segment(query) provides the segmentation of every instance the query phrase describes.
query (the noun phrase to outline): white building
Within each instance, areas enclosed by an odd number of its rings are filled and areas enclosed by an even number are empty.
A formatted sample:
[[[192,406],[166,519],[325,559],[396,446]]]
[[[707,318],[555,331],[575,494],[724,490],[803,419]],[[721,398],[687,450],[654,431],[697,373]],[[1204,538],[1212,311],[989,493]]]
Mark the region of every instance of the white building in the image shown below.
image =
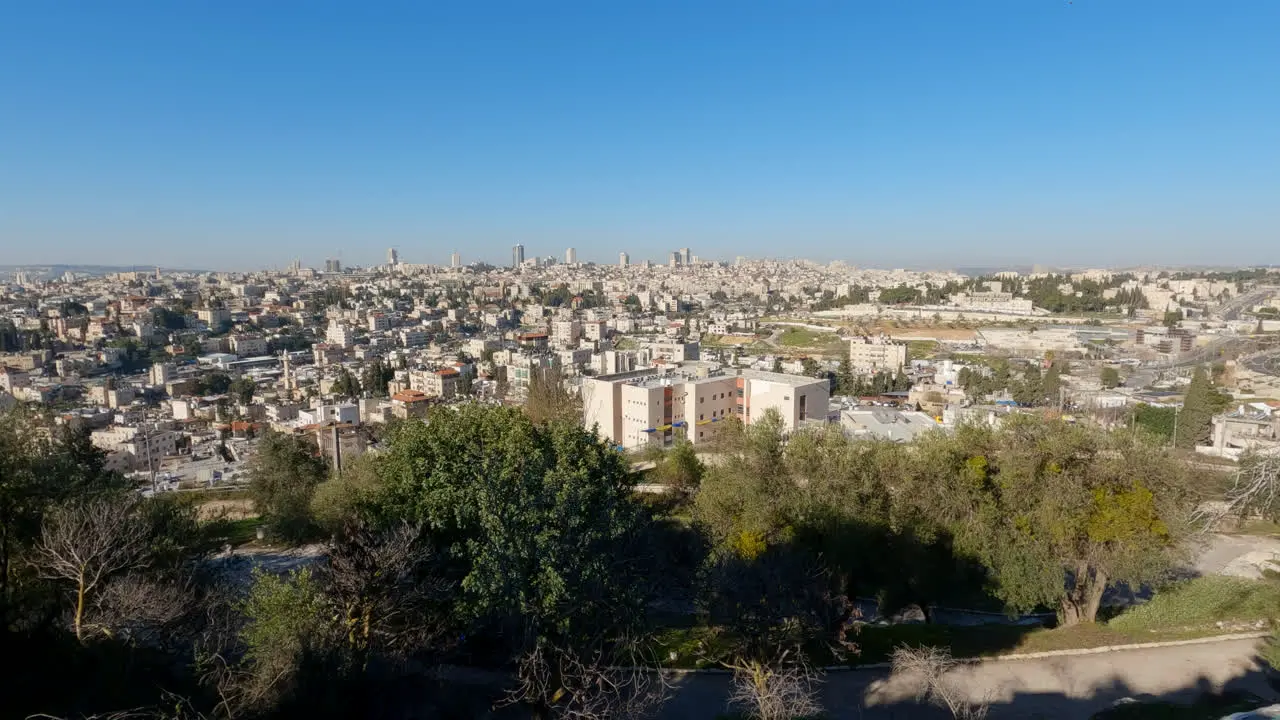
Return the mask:
[[[551,340],[556,346],[564,348],[571,348],[575,346],[581,336],[582,328],[580,321],[576,320],[557,320],[552,322],[551,327]]]
[[[331,323],[326,332],[326,343],[347,349],[354,345],[355,336],[352,329],[340,323]]]
[[[401,344],[405,347],[420,347],[427,345],[427,335],[421,328],[413,327],[401,329],[398,334]]]
[[[630,449],[654,443],[665,447],[681,436],[696,444],[712,440],[721,426],[717,424],[734,416],[749,424],[758,420],[770,409],[778,411],[788,432],[808,423],[828,421],[829,385],[828,380],[769,372],[731,369],[727,371],[704,363],[690,363],[675,369],[647,369],[583,379],[584,426],[598,428],[602,435],[614,443]]]

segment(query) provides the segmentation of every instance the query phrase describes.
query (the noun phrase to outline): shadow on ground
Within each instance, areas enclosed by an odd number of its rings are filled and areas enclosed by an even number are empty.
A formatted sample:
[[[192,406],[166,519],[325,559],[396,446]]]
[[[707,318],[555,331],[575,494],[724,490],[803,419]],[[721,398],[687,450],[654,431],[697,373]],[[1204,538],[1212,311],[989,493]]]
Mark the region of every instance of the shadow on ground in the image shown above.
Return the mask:
[[[955,670],[946,679],[973,701],[988,701],[992,720],[1144,720],[1148,718],[1188,720],[1217,719],[1241,708],[1280,700],[1263,663],[1256,658],[1253,641],[1232,641],[1220,643],[1031,660],[976,663]],[[887,671],[829,672],[823,685],[823,703],[829,720],[870,720],[947,719],[951,714],[917,701],[918,679],[904,676],[890,677]],[[711,720],[726,712],[725,700],[731,680],[725,675],[688,675],[676,680],[673,696],[664,708],[662,720]],[[1168,703],[1179,707],[1146,707],[1146,703]],[[1127,698],[1139,701],[1143,707],[1124,704]]]

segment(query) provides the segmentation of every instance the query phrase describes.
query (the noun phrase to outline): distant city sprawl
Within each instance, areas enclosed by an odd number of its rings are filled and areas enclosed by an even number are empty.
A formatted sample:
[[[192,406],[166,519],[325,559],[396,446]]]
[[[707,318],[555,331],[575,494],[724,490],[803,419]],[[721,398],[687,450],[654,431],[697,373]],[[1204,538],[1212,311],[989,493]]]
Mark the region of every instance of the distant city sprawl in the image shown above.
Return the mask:
[[[483,717],[499,708],[521,717],[638,718],[719,693],[752,718],[835,712],[819,688],[823,667],[883,663],[917,696],[972,718],[998,706],[987,686],[954,683],[958,660],[990,654],[1080,649],[1265,632],[1280,606],[1267,543],[1242,533],[1280,518],[1280,273],[1268,269],[1198,272],[1149,269],[995,272],[977,276],[771,260],[706,261],[681,248],[664,263],[580,263],[575,249],[536,259],[516,244],[509,266],[412,264],[390,249],[386,264],[236,273],[15,269],[0,288],[0,516],[5,632],[32,655],[6,702],[20,712],[96,713],[130,707],[188,717],[357,717],[408,676],[416,689],[385,703],[451,717]],[[731,687],[683,698],[663,669],[727,670]],[[49,694],[36,679],[64,667],[75,694]],[[111,684],[87,683],[104,658],[127,657]]]

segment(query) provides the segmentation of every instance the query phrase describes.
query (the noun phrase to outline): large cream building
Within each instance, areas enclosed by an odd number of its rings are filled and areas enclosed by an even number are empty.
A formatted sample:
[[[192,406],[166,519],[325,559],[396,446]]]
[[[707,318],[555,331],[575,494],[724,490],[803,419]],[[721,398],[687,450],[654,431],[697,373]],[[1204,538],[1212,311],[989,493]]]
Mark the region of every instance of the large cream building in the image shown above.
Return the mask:
[[[907,360],[907,345],[890,340],[884,336],[872,337],[856,337],[850,340],[850,364],[855,372],[871,374],[883,371],[895,373],[903,369]]]
[[[769,409],[777,409],[787,430],[793,430],[802,424],[828,421],[829,383],[824,379],[751,370],[722,369],[706,363],[686,363],[674,368],[651,368],[583,379],[584,424],[587,428],[598,427],[602,436],[627,449],[651,444],[668,445],[680,437],[687,437],[694,445],[714,439],[722,421],[735,416],[748,424],[760,418]]]

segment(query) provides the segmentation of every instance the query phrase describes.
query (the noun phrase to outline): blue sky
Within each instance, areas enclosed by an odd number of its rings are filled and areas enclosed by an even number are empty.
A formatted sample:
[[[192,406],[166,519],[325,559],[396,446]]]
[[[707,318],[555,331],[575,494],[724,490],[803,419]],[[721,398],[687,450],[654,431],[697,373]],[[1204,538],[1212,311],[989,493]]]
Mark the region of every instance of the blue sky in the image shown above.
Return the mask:
[[[455,248],[468,260],[506,261],[515,242],[542,256],[576,246],[580,258],[612,262],[623,249],[639,260],[687,246],[703,257],[800,256],[872,266],[1214,264],[1280,263],[1280,1],[1051,0],[737,2],[329,2],[274,0],[47,2],[0,0],[0,263],[78,262],[224,268],[282,267],[296,257],[313,266],[338,253],[349,264],[380,262],[391,245],[409,262],[445,262]]]

